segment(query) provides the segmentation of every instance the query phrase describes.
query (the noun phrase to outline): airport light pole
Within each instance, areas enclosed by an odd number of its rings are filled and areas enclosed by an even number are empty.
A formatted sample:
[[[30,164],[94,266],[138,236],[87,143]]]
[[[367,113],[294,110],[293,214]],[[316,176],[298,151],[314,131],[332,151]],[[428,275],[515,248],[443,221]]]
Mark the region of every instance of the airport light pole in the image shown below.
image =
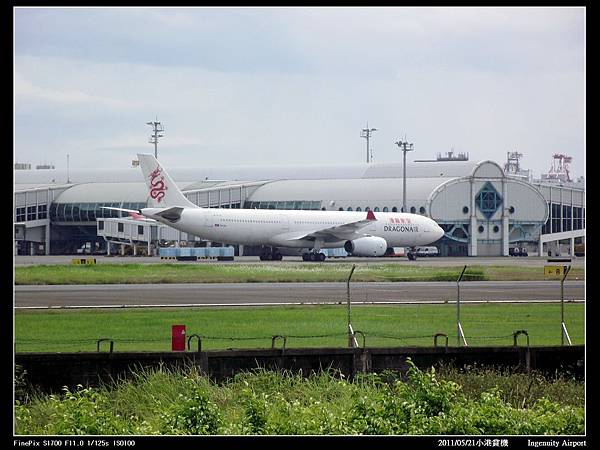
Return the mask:
[[[370,155],[369,140],[371,135],[373,131],[377,131],[377,129],[375,128],[370,128],[369,130],[368,123],[367,121],[367,128],[361,130],[361,137],[366,138],[367,148],[367,155],[366,162],[368,163],[372,161],[372,155]]]
[[[158,134],[164,132],[164,128],[161,123],[157,121],[157,118],[156,121],[152,122],[148,122],[145,124],[152,126],[153,128],[153,133],[150,137],[149,139],[149,143],[154,144],[155,152],[155,157],[157,160],[157,148],[158,138],[165,136],[162,134]]]
[[[408,143],[405,137],[405,141],[399,141],[395,143],[400,149],[403,153],[403,201],[402,212],[406,212],[406,152],[413,151],[413,143]]]

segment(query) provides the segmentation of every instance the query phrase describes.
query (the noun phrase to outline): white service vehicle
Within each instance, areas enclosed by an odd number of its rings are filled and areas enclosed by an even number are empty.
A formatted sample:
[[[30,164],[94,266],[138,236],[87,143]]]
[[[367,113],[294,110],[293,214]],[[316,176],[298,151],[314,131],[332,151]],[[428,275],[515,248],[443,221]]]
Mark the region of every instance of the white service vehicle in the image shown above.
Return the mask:
[[[418,247],[416,248],[416,252],[417,256],[429,257],[434,256],[439,256],[439,251],[437,247],[433,246],[426,246],[424,247]]]

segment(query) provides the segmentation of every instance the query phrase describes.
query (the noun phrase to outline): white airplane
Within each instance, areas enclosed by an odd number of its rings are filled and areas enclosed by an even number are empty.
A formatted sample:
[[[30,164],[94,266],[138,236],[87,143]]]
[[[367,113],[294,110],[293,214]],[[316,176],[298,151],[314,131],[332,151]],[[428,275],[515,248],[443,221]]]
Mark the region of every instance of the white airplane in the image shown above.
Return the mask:
[[[409,247],[408,258],[412,260],[416,259],[415,247],[429,245],[444,236],[444,230],[433,220],[424,216],[406,213],[377,213],[377,218],[373,212],[321,211],[254,209],[203,208],[189,202],[153,155],[138,154],[141,169],[149,191],[149,207],[136,210],[112,208],[153,219],[179,230],[210,241],[230,244],[261,245],[266,249],[261,256],[260,260],[282,260],[281,248],[306,249],[302,256],[304,261],[324,261],[326,256],[320,250],[324,248],[343,248],[349,253],[356,256],[383,256],[389,247]]]

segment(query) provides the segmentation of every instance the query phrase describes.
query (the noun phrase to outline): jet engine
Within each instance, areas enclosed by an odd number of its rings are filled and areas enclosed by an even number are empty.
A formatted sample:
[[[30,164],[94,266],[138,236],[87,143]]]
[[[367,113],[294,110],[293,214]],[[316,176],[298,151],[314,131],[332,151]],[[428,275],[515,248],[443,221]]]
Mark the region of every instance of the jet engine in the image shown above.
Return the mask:
[[[387,249],[387,244],[386,240],[380,237],[369,236],[346,241],[343,248],[349,253],[355,256],[383,256]]]

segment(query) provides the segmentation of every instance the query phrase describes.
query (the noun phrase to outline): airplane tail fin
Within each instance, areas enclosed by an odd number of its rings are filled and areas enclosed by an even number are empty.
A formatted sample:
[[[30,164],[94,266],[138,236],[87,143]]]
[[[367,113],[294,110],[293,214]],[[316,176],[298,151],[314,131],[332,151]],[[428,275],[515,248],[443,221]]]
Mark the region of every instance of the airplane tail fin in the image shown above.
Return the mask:
[[[142,172],[148,188],[148,204],[152,207],[181,207],[198,208],[198,206],[189,201],[183,194],[154,156],[145,154],[137,154]]]

